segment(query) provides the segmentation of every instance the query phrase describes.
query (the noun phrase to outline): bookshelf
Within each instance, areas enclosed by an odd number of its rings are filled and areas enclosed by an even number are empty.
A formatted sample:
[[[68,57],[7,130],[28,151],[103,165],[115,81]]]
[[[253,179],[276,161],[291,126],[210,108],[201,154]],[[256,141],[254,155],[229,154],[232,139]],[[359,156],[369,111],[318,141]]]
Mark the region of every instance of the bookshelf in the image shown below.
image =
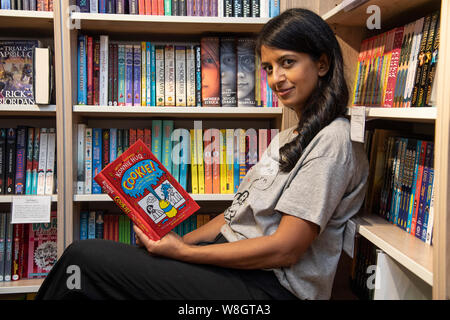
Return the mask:
[[[388,108],[366,107],[367,120],[377,119],[377,121],[400,121],[412,124],[423,123],[433,128],[435,144],[436,200],[433,245],[429,246],[381,218],[370,212],[357,219],[359,233],[385,252],[394,260],[432,288],[432,299],[448,299],[450,292],[448,275],[450,271],[448,261],[448,234],[449,228],[448,205],[448,192],[449,118],[450,95],[444,84],[444,75],[450,71],[450,64],[448,60],[450,54],[448,44],[445,40],[440,43],[439,57],[440,61],[440,74],[436,80],[438,85],[437,89],[438,95],[437,106],[432,108]],[[448,33],[450,28],[449,17],[450,8],[447,1],[416,0],[412,1],[388,0],[370,0],[352,10],[346,10],[343,1],[320,1],[314,8],[334,29],[343,50],[349,88],[353,88],[356,63],[362,39],[371,35],[378,34],[367,29],[366,21],[369,16],[366,12],[366,8],[371,5],[379,6],[382,31],[410,22],[440,8],[441,16],[441,39],[448,39]],[[350,107],[347,115],[351,115]]]
[[[59,19],[54,19],[54,12],[15,10],[0,10],[0,31],[2,34],[2,39],[36,39],[41,40],[44,46],[51,45],[56,49],[60,44],[60,40],[57,36],[54,23]],[[47,105],[14,105],[0,104],[0,127],[15,127],[19,125],[23,125],[33,127],[53,127],[57,129],[56,134],[58,150],[64,141],[60,125],[57,120],[62,110],[59,103]],[[0,282],[0,294],[30,293],[37,292],[44,279],[23,279],[23,280],[7,282]],[[58,192],[58,194],[51,194],[52,210],[56,209],[58,213],[58,239],[64,239],[64,220],[62,208],[63,204],[61,200],[62,192]],[[14,195],[0,195],[0,210],[10,210]],[[62,64],[55,62],[55,76],[62,72]],[[61,82],[56,81],[54,89],[59,96],[62,89]],[[58,257],[62,254],[64,247],[58,240]],[[60,161],[57,158],[56,165],[58,169],[63,167]],[[61,191],[58,176],[58,183],[56,190]],[[59,172],[63,176],[62,171]]]

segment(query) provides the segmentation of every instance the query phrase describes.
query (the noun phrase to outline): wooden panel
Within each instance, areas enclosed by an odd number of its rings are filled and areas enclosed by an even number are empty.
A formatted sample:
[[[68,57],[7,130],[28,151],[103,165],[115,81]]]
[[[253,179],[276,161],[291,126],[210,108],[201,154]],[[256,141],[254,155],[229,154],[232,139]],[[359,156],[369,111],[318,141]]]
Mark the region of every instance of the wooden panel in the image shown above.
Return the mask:
[[[450,238],[450,219],[449,215],[450,207],[450,172],[449,167],[450,147],[450,93],[446,81],[450,72],[450,45],[448,40],[450,39],[450,21],[449,17],[450,7],[449,1],[442,1],[441,18],[441,41],[439,51],[439,71],[436,79],[438,84],[437,91],[437,112],[435,146],[435,172],[436,186],[435,209],[434,232],[433,238],[435,250],[434,259],[434,268],[433,299],[450,299],[450,248],[449,244]]]

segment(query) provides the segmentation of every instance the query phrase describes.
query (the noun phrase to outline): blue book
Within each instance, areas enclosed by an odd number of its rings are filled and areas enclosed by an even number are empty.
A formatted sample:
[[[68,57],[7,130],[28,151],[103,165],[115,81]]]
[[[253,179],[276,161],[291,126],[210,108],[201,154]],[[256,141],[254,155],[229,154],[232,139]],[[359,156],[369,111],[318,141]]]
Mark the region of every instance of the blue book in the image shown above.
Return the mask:
[[[87,237],[88,235],[88,239],[95,239],[95,226],[96,212],[94,211],[90,211],[88,215],[88,226],[87,231],[88,229]]]
[[[270,19],[272,17],[278,16],[280,13],[280,0],[269,0],[269,15]]]
[[[84,12],[89,13],[90,11],[90,1],[88,0],[77,0],[77,6],[80,8],[80,12]]]
[[[234,134],[234,170],[233,174],[234,174],[233,180],[234,188],[234,193],[236,193],[238,189],[240,182],[240,133],[236,134],[240,131],[235,131]]]
[[[27,150],[27,164],[26,172],[25,183],[25,194],[28,195],[32,194],[32,171],[33,151],[33,147],[35,131],[35,128],[28,128]],[[29,163],[31,163],[31,166],[29,165],[28,164]]]
[[[80,240],[86,240],[88,237],[88,218],[89,214],[88,211],[81,211],[80,214]]]
[[[151,91],[151,104],[152,106],[156,106],[156,56],[155,45],[153,44],[151,44]]]
[[[411,228],[412,217],[414,210],[414,199],[416,191],[416,189],[420,188],[420,186],[417,186],[418,174],[420,156],[420,152],[422,143],[422,140],[417,140],[416,143],[416,148],[415,153],[416,153],[414,165],[413,170],[413,179],[410,197],[409,201],[408,214],[407,227],[406,231],[410,234]]]
[[[162,120],[152,120],[152,142],[151,146],[152,148],[152,152],[159,161],[162,162]]]
[[[10,0],[1,0],[1,9],[11,9],[10,2]]]
[[[125,104],[126,89],[125,88],[125,45],[119,44],[118,47],[118,105],[120,106],[124,106]]]
[[[106,8],[106,0],[98,0],[99,9],[99,13],[107,13]]]
[[[86,45],[87,41],[86,36],[80,35],[78,38],[78,105],[87,105],[87,76],[86,49]]]
[[[15,179],[15,194],[20,195],[25,193],[25,175],[26,165],[27,157],[26,159],[27,143],[28,137],[27,128],[22,126],[18,126],[16,133],[16,156]]]
[[[98,174],[102,169],[102,129],[100,128],[93,128],[93,141],[92,164],[92,168],[93,178]],[[93,179],[92,180],[92,194],[100,194],[102,193],[102,189],[98,183]]]
[[[172,174],[172,159],[171,155],[172,151],[172,144],[171,137],[173,130],[174,125],[173,120],[163,120],[162,127],[163,131],[162,144],[162,164],[167,168],[168,172]]]
[[[110,162],[113,162],[117,157],[117,128],[110,128]]]
[[[200,45],[196,45],[195,48],[195,55],[196,59],[195,62],[196,82],[196,106],[201,108],[202,104],[202,91],[201,70],[201,49]]]
[[[188,167],[188,163],[190,163],[190,135],[189,131],[185,129],[181,129],[182,133],[180,138],[181,144],[179,174],[179,182],[181,186],[185,189],[187,189]]]
[[[133,101],[133,105],[136,106],[140,106],[141,104],[141,49],[140,45],[134,45],[133,48]]]
[[[104,237],[104,213],[101,211],[97,211],[95,215],[95,238],[98,239],[103,239]]]
[[[146,60],[146,66],[145,64],[146,72],[146,106],[151,106],[152,104],[152,83],[151,64],[152,58],[151,54],[152,52],[152,46],[150,42],[146,42],[146,56],[145,54]]]

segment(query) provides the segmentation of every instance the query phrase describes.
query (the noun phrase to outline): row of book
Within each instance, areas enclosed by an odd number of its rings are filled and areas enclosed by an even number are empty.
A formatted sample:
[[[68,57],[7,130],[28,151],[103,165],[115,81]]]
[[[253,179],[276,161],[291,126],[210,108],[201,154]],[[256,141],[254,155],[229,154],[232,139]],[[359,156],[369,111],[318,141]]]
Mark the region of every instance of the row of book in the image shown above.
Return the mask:
[[[359,54],[354,90],[353,105],[360,106],[405,107],[423,107],[431,105],[430,99],[432,92],[432,87],[436,72],[440,39],[440,19],[439,12],[435,12],[404,26],[396,28],[373,37],[363,40]]]
[[[80,211],[80,240],[93,239],[104,239],[134,245],[136,244],[135,234],[133,228],[133,222],[125,214],[113,214],[98,210],[96,211],[93,210],[89,211]],[[207,223],[213,216],[209,214],[197,214],[191,216],[175,227],[173,231],[182,236],[194,230]]]
[[[278,132],[278,129],[248,129],[211,129],[207,130],[197,129],[175,129],[173,120],[153,120],[151,128],[122,129],[114,128],[90,128],[83,124],[78,124],[78,147],[77,194],[102,194],[101,188],[93,179],[106,165],[113,161],[138,139],[142,140],[149,148],[156,157],[175,178],[186,191],[196,194],[232,194],[236,192],[240,183],[248,171],[262,156],[267,147]]]
[[[144,41],[136,43],[109,41],[108,35],[96,36],[78,35],[78,105],[123,106],[158,106],[269,107],[278,107],[278,100],[268,85],[266,72],[260,66],[259,57],[255,55],[255,40],[251,38],[221,37],[202,37],[199,43],[159,43]]]
[[[353,293],[361,300],[373,300],[375,289],[370,285],[374,283],[375,277],[375,267],[377,264],[377,247],[368,240],[359,234],[356,233],[354,241],[354,254],[351,267],[350,278],[350,287]]]
[[[1,0],[1,9],[12,10],[21,10],[42,11],[53,11],[53,0]]]
[[[43,278],[47,275],[57,260],[57,218],[56,211],[52,211],[50,217],[50,223],[20,224],[11,224],[11,212],[0,212],[0,281],[15,281],[21,279]]]
[[[280,4],[279,0],[77,0],[77,4],[80,12],[97,13],[122,14],[147,15],[186,16],[204,16],[227,17],[273,17],[280,14]]]
[[[52,49],[50,47],[42,48],[42,42],[38,40],[0,40],[0,104],[20,105],[49,104],[51,101],[55,101],[54,78],[54,58]]]
[[[371,193],[373,198],[372,209],[380,215],[407,232],[427,243],[432,244],[434,212],[433,213],[434,201],[434,143],[431,141],[399,136],[393,131],[378,129],[374,133],[374,145],[372,149],[375,153],[372,158],[374,170],[374,181]]]
[[[20,126],[16,128],[0,128],[0,194],[17,195],[50,195],[56,193],[56,132],[55,128],[37,128]]]

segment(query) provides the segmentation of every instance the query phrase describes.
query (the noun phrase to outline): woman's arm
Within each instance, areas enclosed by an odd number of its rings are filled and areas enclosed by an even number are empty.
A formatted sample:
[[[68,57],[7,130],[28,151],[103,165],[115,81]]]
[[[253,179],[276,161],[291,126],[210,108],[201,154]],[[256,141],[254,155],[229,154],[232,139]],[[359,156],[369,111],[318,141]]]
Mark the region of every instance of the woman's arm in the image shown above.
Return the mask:
[[[183,261],[194,263],[218,265],[219,266],[243,269],[257,269],[283,267],[289,266],[296,263],[318,234],[319,230],[318,226],[305,220],[289,215],[283,215],[279,226],[276,232],[269,236],[265,236],[228,243],[199,246],[186,244],[175,233],[170,233],[157,242],[148,239],[137,227],[135,230],[140,242],[145,246],[150,253],[165,256]]]
[[[200,242],[213,241],[219,233],[222,226],[225,224],[224,213],[222,213],[211,220],[207,223],[183,236],[183,241],[187,244],[195,244]]]

